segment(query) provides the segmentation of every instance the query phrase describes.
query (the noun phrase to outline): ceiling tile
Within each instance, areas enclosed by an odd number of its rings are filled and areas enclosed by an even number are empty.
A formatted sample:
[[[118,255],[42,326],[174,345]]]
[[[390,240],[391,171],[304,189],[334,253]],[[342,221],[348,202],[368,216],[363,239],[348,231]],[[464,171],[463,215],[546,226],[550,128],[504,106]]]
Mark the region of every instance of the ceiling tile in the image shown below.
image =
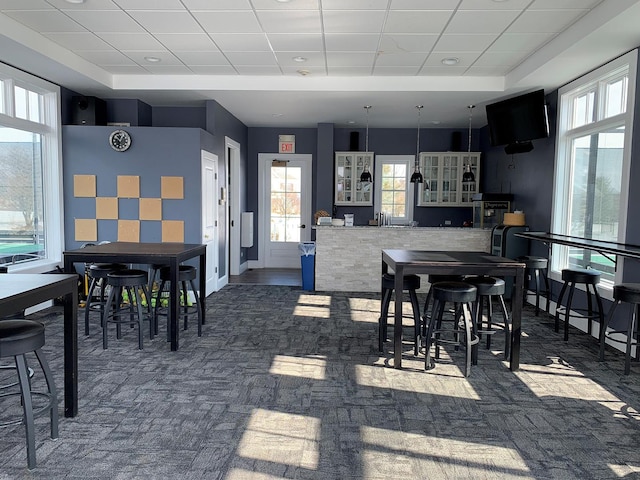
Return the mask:
[[[185,9],[180,0],[113,0],[119,7],[125,10],[183,10]]]
[[[134,61],[122,53],[117,51],[75,51],[78,55],[93,63],[100,66],[121,65],[135,65]]]
[[[133,64],[131,65],[108,65],[109,72],[113,74],[120,75],[131,75],[144,74],[148,72],[143,68],[138,65]]]
[[[150,66],[160,65],[164,66],[169,65],[181,65],[182,63],[178,58],[168,51],[159,51],[147,50],[143,51],[135,50],[123,50],[122,52],[138,64],[145,67]],[[147,57],[156,57],[162,60],[159,62],[150,62],[144,58]]]
[[[234,66],[245,65],[264,65],[262,66],[276,65],[275,56],[270,52],[227,52],[227,57]]]
[[[372,68],[371,66],[329,66],[329,75],[334,76],[371,76]]]
[[[147,30],[152,33],[202,33],[202,29],[189,13],[185,12],[171,11],[141,11],[135,10],[128,13]]]
[[[349,1],[341,0],[322,0],[322,6],[323,10],[339,10],[343,9],[362,10],[386,10],[388,4],[388,0],[347,0]]]
[[[542,10],[561,9],[586,9],[595,7],[604,0],[534,0],[533,4],[527,9],[532,10],[544,9]]]
[[[251,34],[230,34],[224,33],[222,34],[212,34],[211,37],[216,44],[222,51],[229,52],[256,51],[263,51],[267,52],[271,51],[269,43],[265,34],[261,33]]]
[[[453,2],[450,0],[391,0],[391,10],[451,10],[456,6],[457,2]]]
[[[213,11],[220,10],[253,10],[249,0],[214,0],[216,1],[208,0],[181,0],[189,10]]]
[[[488,51],[478,58],[474,65],[475,66],[515,66],[522,62],[526,57],[530,55],[530,51],[512,51],[508,52],[502,51]]]
[[[278,63],[282,66],[294,66],[299,69],[300,68],[306,69],[312,66],[320,66],[324,67],[325,61],[324,55],[320,52],[282,51],[276,51],[275,53]],[[305,62],[296,62],[293,58],[299,56],[303,57],[307,59]]]
[[[420,66],[380,66],[376,65],[374,69],[374,75],[391,76],[415,76],[418,72],[420,70]]]
[[[329,34],[325,34],[325,45],[327,51],[353,51],[351,52],[363,51],[376,52],[380,38],[380,34],[351,34],[331,33]]]
[[[503,76],[507,74],[513,67],[509,66],[501,66],[497,65],[489,66],[477,66],[475,65],[468,68],[464,74],[464,76]]]
[[[588,10],[551,10],[547,11],[541,10],[535,11],[526,11],[509,27],[508,32],[527,33],[554,32],[558,33],[564,30],[582,16],[588,12]]]
[[[92,33],[86,32],[79,32],[75,33],[47,33],[45,36],[65,48],[72,50],[76,49],[81,44],[82,48],[88,50],[109,50],[113,48],[113,46],[104,41],[100,38]]]
[[[253,5],[255,10],[281,10],[279,11],[288,10],[319,10],[319,4],[318,0],[296,0],[292,2],[284,3],[273,0],[252,0]]]
[[[459,10],[516,10],[521,11],[525,9],[532,0],[515,0],[501,1],[479,0],[462,0]]]
[[[426,65],[419,71],[417,75],[422,76],[452,76],[454,77],[463,75],[467,68],[466,66],[447,66],[440,64],[440,66],[434,65]]]
[[[320,13],[316,10],[290,10],[284,11],[280,10],[276,11],[272,10],[256,10],[259,22],[266,33],[321,33],[321,26]]]
[[[490,48],[493,51],[498,51],[535,50],[553,38],[557,34],[551,33],[505,33],[499,37],[496,41]]]
[[[166,48],[163,45],[151,35],[147,33],[102,33],[97,35],[114,48],[121,50],[134,47],[137,49],[144,50],[162,50]]]
[[[82,4],[72,4],[65,0],[47,0],[48,3],[64,11],[69,10],[120,10],[119,6],[111,0],[91,0],[90,2],[86,2]],[[23,3],[28,4],[34,3],[30,1],[26,2],[22,0]]]
[[[171,75],[185,75],[194,73],[190,69],[185,66],[181,65],[160,65],[155,64],[151,65],[145,65],[144,68],[148,71],[154,74]]]
[[[500,33],[504,31],[518,15],[519,11],[498,10],[500,11],[458,11],[453,17],[450,23],[447,27],[445,33],[450,34],[470,34],[493,33]]]
[[[108,11],[99,11],[91,10],[85,11],[74,10],[66,12],[72,19],[86,27],[89,30],[96,32],[126,32],[124,33],[139,32],[144,33],[144,29],[123,11],[110,10]]]
[[[0,0],[0,12],[10,10],[54,10],[54,7],[50,4],[54,2],[47,2],[44,0],[34,0],[30,2],[26,2],[23,0]],[[69,3],[63,0],[57,0],[66,5],[70,5]]]
[[[196,19],[208,33],[262,33],[262,30],[253,12],[251,11],[225,11],[215,12],[197,11],[192,13]]]
[[[290,34],[270,33],[268,39],[273,49],[283,51],[292,51],[296,50],[305,51],[322,51],[323,47],[322,39],[322,35],[318,33]]]
[[[493,43],[498,38],[498,34],[478,34],[474,35],[456,34],[451,34],[447,35],[442,35],[435,46],[434,51],[452,51],[456,50],[469,51],[483,51]]]
[[[185,33],[171,33],[167,34],[155,34],[156,39],[164,45],[167,49],[177,51],[207,51],[218,50],[213,41],[209,36],[203,33],[195,33],[191,34]]]
[[[380,44],[380,50],[384,52],[430,52],[439,36],[435,34],[422,35],[408,34],[383,34]]]
[[[452,15],[453,11],[390,11],[386,22],[384,28],[385,33],[440,33],[447,24]]]
[[[335,52],[327,52],[327,63],[329,68],[336,66],[372,66],[375,58],[375,53]]]
[[[424,53],[386,53],[378,55],[376,62],[376,68],[379,66],[396,66],[400,67],[407,66],[413,66],[418,67],[422,65],[425,60],[427,55]]]
[[[365,11],[343,10],[323,10],[323,21],[325,33],[377,33],[381,31],[385,17],[386,12],[377,10]]]
[[[189,66],[198,65],[204,66],[205,65],[228,65],[229,63],[225,57],[221,52],[213,51],[215,52],[192,52],[184,51],[182,52],[175,52],[176,57],[183,63]]]
[[[41,11],[7,11],[5,14],[22,24],[38,32],[82,32],[87,30],[59,11],[43,10]]]

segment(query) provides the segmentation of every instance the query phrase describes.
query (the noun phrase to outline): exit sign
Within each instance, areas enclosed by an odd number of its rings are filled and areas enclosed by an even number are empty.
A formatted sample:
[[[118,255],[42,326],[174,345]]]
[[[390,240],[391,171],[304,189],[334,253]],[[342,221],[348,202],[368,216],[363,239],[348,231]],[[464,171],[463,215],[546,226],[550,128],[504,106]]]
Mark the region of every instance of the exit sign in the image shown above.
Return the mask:
[[[295,135],[279,135],[279,153],[295,153]]]

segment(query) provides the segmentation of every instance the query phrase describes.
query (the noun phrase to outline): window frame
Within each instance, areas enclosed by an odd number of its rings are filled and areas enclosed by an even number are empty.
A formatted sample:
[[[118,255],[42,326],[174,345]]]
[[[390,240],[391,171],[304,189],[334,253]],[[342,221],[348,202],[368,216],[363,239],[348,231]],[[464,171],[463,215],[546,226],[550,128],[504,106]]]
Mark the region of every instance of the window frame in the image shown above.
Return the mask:
[[[390,217],[388,220],[390,225],[409,225],[413,221],[414,205],[415,201],[414,197],[415,185],[409,181],[414,168],[416,156],[412,155],[376,155],[375,162],[374,191],[375,189],[374,200],[374,212],[381,212],[382,186],[382,167],[386,164],[402,164],[406,165],[406,179],[407,189],[405,190],[406,200],[406,217]]]
[[[551,225],[551,232],[562,234],[570,234],[569,230],[573,175],[572,166],[572,149],[574,140],[587,136],[608,131],[615,127],[624,127],[624,137],[622,159],[622,169],[618,210],[618,233],[616,242],[625,243],[628,210],[629,178],[631,167],[631,146],[633,138],[633,120],[634,114],[637,65],[637,50],[634,50],[571,82],[558,90],[558,112],[555,165]],[[628,68],[626,111],[604,119],[606,86],[617,77],[625,66]],[[570,128],[573,112],[573,99],[590,91],[595,91],[594,108],[595,118],[589,123],[583,123],[574,128]],[[550,278],[557,281],[562,281],[561,270],[568,266],[569,247],[553,244],[550,266]],[[622,281],[624,262],[618,261],[613,281],[600,281],[599,288],[605,298],[612,299],[613,285]]]
[[[10,273],[41,273],[50,271],[61,265],[64,246],[62,153],[61,128],[61,100],[60,87],[56,85],[0,62],[0,76],[2,88],[0,92],[4,100],[4,112],[0,112],[0,125],[11,128],[37,133],[41,135],[42,176],[45,223],[44,229],[45,243],[45,257],[13,264],[4,264]],[[14,99],[14,85],[41,94],[42,98],[39,122],[15,117]]]

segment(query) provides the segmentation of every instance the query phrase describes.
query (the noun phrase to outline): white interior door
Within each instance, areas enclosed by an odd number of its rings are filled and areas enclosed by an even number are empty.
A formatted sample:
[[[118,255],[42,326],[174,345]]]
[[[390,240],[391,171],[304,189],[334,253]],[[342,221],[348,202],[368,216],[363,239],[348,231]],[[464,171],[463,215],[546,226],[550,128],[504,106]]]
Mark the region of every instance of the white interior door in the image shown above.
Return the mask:
[[[218,168],[217,164],[218,160],[217,156],[203,150],[201,155],[202,199],[202,243],[206,245],[206,280],[205,297],[217,290],[218,268],[218,236],[217,201],[218,181],[217,176]],[[202,285],[200,289],[202,292]]]
[[[265,268],[301,268],[300,255],[297,244],[310,240],[312,222],[311,203],[312,181],[311,176],[312,156],[305,154],[259,154],[260,186],[260,213],[259,224],[261,241],[259,251]]]
[[[229,215],[228,213],[229,224],[227,230],[229,234],[228,246],[227,250],[229,257],[229,271],[230,275],[239,275],[241,272],[241,227],[240,223],[241,213],[240,167],[240,144],[225,136],[225,142],[228,172],[227,179]]]

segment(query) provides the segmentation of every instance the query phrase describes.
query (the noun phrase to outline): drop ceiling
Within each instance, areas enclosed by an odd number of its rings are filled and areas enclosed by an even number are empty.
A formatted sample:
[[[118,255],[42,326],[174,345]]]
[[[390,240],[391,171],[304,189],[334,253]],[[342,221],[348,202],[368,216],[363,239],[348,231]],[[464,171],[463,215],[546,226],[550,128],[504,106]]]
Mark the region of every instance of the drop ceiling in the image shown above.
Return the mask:
[[[0,0],[0,60],[82,93],[107,98],[138,98],[153,106],[203,105],[205,100],[214,99],[249,127],[314,127],[319,123],[363,126],[366,114],[365,105],[371,105],[369,120],[370,127],[414,127],[417,122],[415,105],[425,105],[420,118],[424,126],[461,127],[468,125],[468,105],[475,104],[473,126],[485,125],[484,104],[538,88],[552,90],[601,64],[640,45],[640,0],[289,0]]]

